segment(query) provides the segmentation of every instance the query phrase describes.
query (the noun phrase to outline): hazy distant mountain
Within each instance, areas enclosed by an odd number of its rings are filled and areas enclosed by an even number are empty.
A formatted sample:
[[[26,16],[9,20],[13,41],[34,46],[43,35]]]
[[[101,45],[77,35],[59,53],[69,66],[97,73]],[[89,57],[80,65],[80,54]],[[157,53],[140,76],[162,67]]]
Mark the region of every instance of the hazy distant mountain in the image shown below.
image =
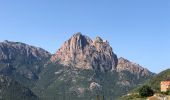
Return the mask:
[[[111,99],[113,100],[122,95],[133,89],[139,84],[143,83],[146,80],[153,76],[153,73],[144,68],[139,65],[129,61],[124,58],[118,58],[107,41],[102,39],[98,37],[94,40],[90,39],[89,37],[85,36],[80,33],[75,33],[70,39],[66,41],[63,45],[56,53],[52,55],[48,52],[42,49],[22,43],[18,42],[13,42],[5,41],[0,43],[0,73],[7,76],[21,84],[29,88],[38,96],[42,99],[49,100],[60,100],[64,99],[69,100],[91,100],[95,98],[96,94],[104,95],[107,99]]]

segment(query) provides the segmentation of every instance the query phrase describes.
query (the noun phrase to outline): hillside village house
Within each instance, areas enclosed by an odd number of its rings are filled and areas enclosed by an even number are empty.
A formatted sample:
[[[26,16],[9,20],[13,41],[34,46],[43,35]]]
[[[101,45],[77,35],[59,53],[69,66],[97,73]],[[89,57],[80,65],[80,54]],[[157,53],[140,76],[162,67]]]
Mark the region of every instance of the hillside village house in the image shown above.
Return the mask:
[[[170,90],[170,81],[163,81],[160,83],[161,91],[162,92],[167,92],[168,90],[169,88]]]

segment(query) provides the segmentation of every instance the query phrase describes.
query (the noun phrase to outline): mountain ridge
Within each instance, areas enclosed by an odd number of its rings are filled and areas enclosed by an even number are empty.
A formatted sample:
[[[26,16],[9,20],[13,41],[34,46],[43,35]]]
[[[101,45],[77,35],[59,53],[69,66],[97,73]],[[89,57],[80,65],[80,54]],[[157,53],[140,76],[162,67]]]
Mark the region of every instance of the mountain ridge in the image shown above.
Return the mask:
[[[26,82],[31,80],[34,81],[38,79],[39,77],[38,75],[40,71],[43,67],[43,62],[47,59],[51,57],[51,54],[43,49],[42,48],[38,48],[34,46],[28,45],[24,43],[18,42],[14,42],[5,40],[4,42],[0,42],[0,73],[1,73],[5,75],[10,76],[10,77],[23,83],[23,81],[26,86],[28,85],[32,85]],[[22,81],[21,79],[22,77]]]
[[[96,37],[96,39],[94,40],[90,39],[89,37],[85,36],[80,33],[75,33],[69,40],[65,41],[61,48],[57,50],[56,54],[53,55],[51,59],[52,62],[56,62],[57,61],[62,64],[67,66],[72,65],[70,66],[74,66],[77,68],[88,69],[92,69],[99,70],[103,72],[107,71],[114,70],[117,65],[117,57],[112,50],[112,49],[108,42],[102,40],[100,37]],[[98,63],[99,62],[101,63]]]
[[[56,62],[66,66],[76,66],[76,68],[89,69],[100,70],[98,71],[105,72],[115,70],[119,72],[119,71],[123,71],[125,68],[132,72],[132,73],[136,71],[136,72],[144,74],[149,74],[149,73],[148,69],[144,68],[141,66],[130,61],[122,57],[118,58],[116,54],[114,52],[112,48],[107,40],[103,40],[102,38],[98,36],[93,40],[91,39],[87,36],[82,34],[83,33],[77,32],[79,33],[76,33],[70,38],[64,42],[64,43],[56,52],[51,58],[52,63],[53,62]],[[127,63],[123,65],[120,64],[123,63]],[[136,70],[133,70],[133,68],[136,68]],[[101,55],[99,56],[95,57],[97,56],[95,55]],[[132,68],[127,68],[130,67]],[[128,64],[130,65],[127,65]]]
[[[128,71],[132,73],[137,73],[135,74],[140,73],[141,73],[142,76],[148,75],[149,73],[148,69],[143,67],[136,63],[130,61],[122,57],[121,56],[118,60],[118,64],[116,68],[118,69],[115,69],[119,72],[124,71],[124,70]]]
[[[77,33],[72,36],[69,40],[65,41],[61,48],[57,50],[56,54],[51,54],[47,51],[38,48],[33,46],[18,42],[12,42],[6,41],[0,43],[0,52],[1,56],[0,65],[0,73],[7,75],[11,78],[23,85],[29,88],[38,96],[46,100],[56,98],[61,98],[58,96],[55,93],[62,94],[66,92],[75,94],[72,98],[78,98],[76,100],[81,100],[79,99],[85,100],[94,98],[97,93],[104,95],[113,100],[121,95],[125,94],[136,86],[142,83],[147,79],[153,76],[153,73],[139,65],[133,63],[126,59],[122,58],[118,59],[116,54],[113,51],[108,41],[104,40],[98,36],[93,40],[88,37],[81,34],[82,33]],[[117,90],[116,92],[113,90]]]

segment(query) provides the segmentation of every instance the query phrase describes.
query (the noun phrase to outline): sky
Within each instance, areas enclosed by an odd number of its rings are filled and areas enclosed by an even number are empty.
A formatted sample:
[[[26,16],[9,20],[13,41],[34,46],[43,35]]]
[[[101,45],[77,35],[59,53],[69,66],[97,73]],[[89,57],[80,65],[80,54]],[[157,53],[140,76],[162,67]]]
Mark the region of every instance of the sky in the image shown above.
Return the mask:
[[[123,57],[129,60],[139,64],[153,72],[158,73],[170,67],[170,0],[0,0],[0,41],[8,40],[13,41],[23,42],[32,45],[43,48],[53,54],[59,49],[62,44],[71,37],[74,33],[79,32],[92,38],[93,39],[97,36],[101,36],[104,40],[108,40],[114,51],[119,57]]]

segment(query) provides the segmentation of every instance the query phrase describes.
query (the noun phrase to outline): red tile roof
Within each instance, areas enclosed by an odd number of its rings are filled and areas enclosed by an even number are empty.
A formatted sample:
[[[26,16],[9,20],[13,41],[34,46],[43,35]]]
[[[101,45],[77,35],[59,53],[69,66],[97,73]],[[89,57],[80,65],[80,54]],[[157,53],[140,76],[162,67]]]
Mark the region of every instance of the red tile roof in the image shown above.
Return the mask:
[[[168,85],[170,85],[170,81],[162,81],[161,84]]]

